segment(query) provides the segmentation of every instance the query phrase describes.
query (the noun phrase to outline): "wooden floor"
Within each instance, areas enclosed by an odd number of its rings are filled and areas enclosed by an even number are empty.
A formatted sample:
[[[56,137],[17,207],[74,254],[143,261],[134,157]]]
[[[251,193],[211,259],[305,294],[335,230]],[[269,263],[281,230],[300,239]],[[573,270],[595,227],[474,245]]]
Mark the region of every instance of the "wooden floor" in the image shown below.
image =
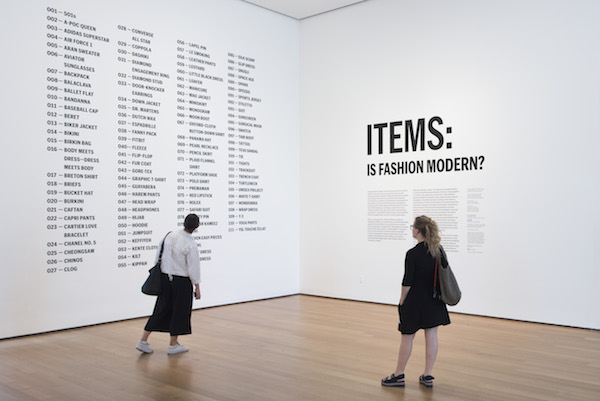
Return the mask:
[[[393,306],[302,296],[282,298],[200,310],[193,312],[193,335],[182,337],[180,342],[190,348],[190,352],[174,356],[166,355],[168,335],[154,332],[149,340],[155,354],[142,355],[135,348],[146,319],[139,319],[41,335],[0,341],[0,400],[216,400],[220,401],[347,400],[478,400],[600,400],[600,332],[594,331],[452,314],[452,324],[439,329],[440,350],[434,372],[435,388],[427,389],[417,383],[424,361],[424,338],[418,334],[407,370],[407,384],[405,389],[380,387],[380,379],[394,370],[399,342],[396,311]]]

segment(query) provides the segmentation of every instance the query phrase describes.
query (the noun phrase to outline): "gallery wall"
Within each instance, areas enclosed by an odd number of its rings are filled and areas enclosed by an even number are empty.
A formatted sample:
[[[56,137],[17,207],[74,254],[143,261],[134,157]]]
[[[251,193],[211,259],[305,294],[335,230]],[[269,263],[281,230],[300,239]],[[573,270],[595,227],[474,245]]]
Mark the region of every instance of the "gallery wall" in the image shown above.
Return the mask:
[[[499,3],[371,0],[299,22],[238,0],[90,2],[60,1],[7,3],[0,48],[5,57],[1,72],[4,145],[1,159],[4,184],[2,246],[4,264],[0,290],[0,339],[148,315],[154,299],[138,292],[164,233],[178,228],[185,213],[198,212],[203,224],[195,235],[202,256],[202,300],[194,303],[195,308],[301,293],[394,304],[399,297],[405,251],[414,245],[408,228],[416,214],[429,214],[441,224],[443,242],[465,294],[456,312],[600,329],[593,296],[600,279],[593,262],[599,222],[597,171],[599,89],[598,18],[600,11],[596,2],[512,1]]]
[[[442,230],[442,240],[463,291],[463,300],[450,310],[464,313],[599,329],[600,317],[594,309],[600,274],[594,262],[600,220],[598,175],[600,163],[596,154],[599,146],[600,40],[600,4],[595,1],[419,1],[372,0],[301,21],[301,64],[300,217],[301,292],[310,294],[393,304],[399,301],[405,252],[416,244],[409,227],[416,215],[425,214],[437,220]]]
[[[1,155],[3,184],[2,277],[0,289],[0,339],[149,315],[155,298],[142,295],[139,289],[154,261],[157,246],[167,231],[179,229],[186,213],[198,213],[202,224],[194,235],[202,258],[202,300],[193,303],[198,308],[298,293],[298,139],[299,77],[298,21],[237,0],[117,1],[31,0],[4,4],[0,41],[3,62],[0,71],[3,145]]]

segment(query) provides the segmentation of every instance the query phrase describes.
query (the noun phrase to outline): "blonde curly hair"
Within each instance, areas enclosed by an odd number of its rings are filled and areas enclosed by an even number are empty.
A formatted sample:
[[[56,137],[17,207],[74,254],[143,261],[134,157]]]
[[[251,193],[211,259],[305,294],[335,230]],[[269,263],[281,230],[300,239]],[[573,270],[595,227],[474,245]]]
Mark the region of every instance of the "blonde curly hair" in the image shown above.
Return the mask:
[[[414,222],[414,226],[423,236],[429,252],[434,258],[440,257],[441,253],[441,239],[439,235],[439,231],[437,223],[432,219],[426,216],[417,216]]]

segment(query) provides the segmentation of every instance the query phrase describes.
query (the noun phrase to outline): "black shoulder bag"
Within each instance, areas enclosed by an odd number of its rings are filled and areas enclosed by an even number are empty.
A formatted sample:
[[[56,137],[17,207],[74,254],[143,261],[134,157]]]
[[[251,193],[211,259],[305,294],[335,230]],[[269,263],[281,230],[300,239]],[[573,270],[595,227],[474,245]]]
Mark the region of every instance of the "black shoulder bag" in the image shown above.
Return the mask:
[[[141,289],[142,293],[155,296],[160,294],[161,290],[161,265],[162,255],[164,248],[165,237],[162,242],[160,252],[157,263],[149,271],[149,275],[143,285]],[[166,234],[168,235],[170,232]]]

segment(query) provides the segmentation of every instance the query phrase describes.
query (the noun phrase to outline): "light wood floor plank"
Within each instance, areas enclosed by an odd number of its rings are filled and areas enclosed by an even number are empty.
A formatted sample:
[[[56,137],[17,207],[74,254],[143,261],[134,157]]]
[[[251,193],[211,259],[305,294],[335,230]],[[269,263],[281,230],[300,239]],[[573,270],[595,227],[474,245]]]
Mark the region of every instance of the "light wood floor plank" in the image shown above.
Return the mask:
[[[380,379],[393,371],[400,338],[397,328],[396,308],[392,306],[305,296],[292,296],[283,298],[198,310],[193,313],[193,335],[180,337],[180,342],[190,348],[190,352],[175,356],[167,356],[168,334],[153,333],[149,340],[155,354],[142,355],[134,348],[146,319],[138,319],[42,335],[0,341],[0,400],[141,400],[271,401],[294,400],[423,400],[442,399],[446,401],[495,400],[600,400],[600,332],[595,331],[452,314],[452,324],[439,329],[440,350],[434,372],[435,388],[427,389],[417,383],[424,363],[424,338],[418,334],[407,370],[407,387],[402,389],[380,387]]]

